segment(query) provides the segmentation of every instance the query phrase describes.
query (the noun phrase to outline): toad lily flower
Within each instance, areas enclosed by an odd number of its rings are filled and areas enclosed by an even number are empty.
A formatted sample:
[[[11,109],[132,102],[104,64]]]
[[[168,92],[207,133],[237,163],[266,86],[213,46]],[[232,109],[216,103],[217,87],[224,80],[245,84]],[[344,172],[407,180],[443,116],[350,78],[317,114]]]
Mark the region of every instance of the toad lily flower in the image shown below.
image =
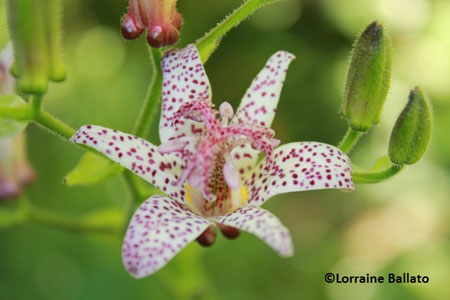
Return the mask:
[[[192,44],[183,49],[167,52],[162,60],[163,78],[163,100],[159,131],[162,143],[159,147],[132,135],[93,125],[83,126],[71,140],[91,146],[161,189],[167,196],[155,195],[144,202],[135,213],[130,222],[123,244],[123,259],[125,267],[134,277],[139,278],[152,274],[161,268],[183,248],[214,224],[231,226],[252,233],[264,241],[282,256],[289,257],[294,253],[289,232],[273,214],[259,207],[275,194],[297,191],[334,188],[353,190],[351,163],[347,156],[335,147],[315,142],[302,142],[287,144],[276,148],[280,142],[274,138],[274,131],[270,128],[287,69],[294,55],[281,51],[272,56],[247,91],[236,113],[228,103],[223,103],[217,113],[211,103],[211,89],[197,50]],[[265,159],[259,162],[260,153],[265,154]]]

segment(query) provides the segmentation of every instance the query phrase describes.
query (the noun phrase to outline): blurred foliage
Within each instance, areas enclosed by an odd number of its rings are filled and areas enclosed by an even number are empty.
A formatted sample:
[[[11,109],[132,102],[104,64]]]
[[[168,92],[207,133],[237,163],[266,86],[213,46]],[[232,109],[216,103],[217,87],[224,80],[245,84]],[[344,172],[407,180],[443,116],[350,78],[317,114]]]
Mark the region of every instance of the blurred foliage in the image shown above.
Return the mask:
[[[190,294],[190,299],[351,299],[450,299],[450,268],[449,215],[450,139],[447,134],[450,122],[450,2],[445,0],[289,0],[265,9],[229,33],[205,66],[213,88],[215,102],[229,101],[235,108],[253,78],[271,54],[280,49],[290,51],[297,57],[288,73],[274,125],[277,136],[283,143],[301,140],[313,140],[336,144],[344,134],[347,124],[337,113],[342,99],[344,82],[353,38],[372,20],[379,19],[390,31],[394,48],[392,85],[380,123],[371,134],[363,137],[352,156],[362,166],[372,166],[377,158],[387,154],[387,141],[396,118],[406,103],[408,91],[416,84],[420,85],[434,105],[435,131],[430,150],[422,161],[410,167],[388,182],[373,186],[359,186],[356,192],[321,191],[289,194],[272,199],[267,205],[292,232],[296,253],[292,259],[282,259],[255,237],[245,234],[233,242],[219,237],[215,245],[207,249],[192,243],[156,275],[140,280],[134,279],[123,270],[120,254],[122,239],[110,236],[78,234],[36,225],[22,225],[0,230],[0,299],[186,299]],[[125,12],[125,1],[64,0],[64,58],[68,76],[64,83],[50,85],[44,104],[48,110],[75,127],[88,123],[130,131],[146,92],[151,75],[145,39],[129,42],[120,37],[120,18]],[[29,154],[37,174],[37,181],[24,193],[33,205],[81,218],[90,212],[105,209],[126,210],[129,197],[122,178],[117,176],[98,186],[68,188],[61,180],[76,164],[83,151],[34,126],[27,128]],[[178,7],[186,22],[181,34],[180,47],[194,41],[240,4],[240,0],[179,0]],[[409,272],[431,276],[428,285],[346,285],[326,284],[322,277],[329,271],[351,274],[380,274]],[[157,141],[156,121],[148,139]],[[5,30],[0,26],[0,42],[4,40]],[[4,21],[4,12],[0,11],[0,19]]]

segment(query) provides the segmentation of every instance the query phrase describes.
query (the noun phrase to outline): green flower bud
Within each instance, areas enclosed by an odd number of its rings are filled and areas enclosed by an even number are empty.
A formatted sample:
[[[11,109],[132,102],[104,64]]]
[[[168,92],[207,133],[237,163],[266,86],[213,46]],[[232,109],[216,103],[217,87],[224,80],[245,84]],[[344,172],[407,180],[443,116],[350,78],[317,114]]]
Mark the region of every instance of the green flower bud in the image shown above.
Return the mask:
[[[12,67],[11,71],[13,75],[19,78],[19,88],[23,93],[41,94],[45,92],[47,88],[48,72],[48,59],[43,22],[38,1],[34,0],[8,0],[8,12],[10,36],[13,42],[15,55],[15,61]]]
[[[18,78],[18,87],[22,92],[30,94],[43,94],[47,89],[48,80],[61,81],[65,79],[66,74],[61,61],[60,51],[61,37],[61,5],[60,0],[8,0],[8,16],[10,36],[13,43],[15,56],[15,61],[11,69],[12,74]]]
[[[43,11],[45,31],[46,31],[47,45],[49,60],[49,79],[52,81],[59,82],[65,80],[66,76],[65,68],[63,64],[61,55],[62,51],[61,47],[62,41],[62,31],[61,27],[62,21],[62,7],[61,0],[46,0],[41,2]]]
[[[406,164],[412,164],[416,162],[422,157],[426,150],[430,141],[432,126],[431,113],[429,105],[420,89],[417,87],[410,91],[408,103],[401,113],[392,131],[389,144],[389,155],[390,159],[393,163],[401,165]]]
[[[388,91],[390,83],[391,67],[391,41],[389,36],[378,22],[373,22],[365,28],[365,29],[356,41],[352,55],[345,88],[344,101],[344,113],[349,122],[352,129],[363,132],[369,130],[373,125],[378,123]]]

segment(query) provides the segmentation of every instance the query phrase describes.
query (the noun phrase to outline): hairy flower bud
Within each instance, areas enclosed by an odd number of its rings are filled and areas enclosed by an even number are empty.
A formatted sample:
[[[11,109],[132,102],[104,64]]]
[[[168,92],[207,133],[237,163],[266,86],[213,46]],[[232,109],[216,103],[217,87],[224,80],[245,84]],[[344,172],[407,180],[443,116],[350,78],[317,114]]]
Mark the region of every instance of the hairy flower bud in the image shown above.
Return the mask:
[[[158,48],[175,44],[179,38],[179,30],[182,26],[183,22],[181,15],[176,10],[176,0],[129,0],[128,5],[128,11],[122,21],[122,34],[127,39],[136,39],[143,33],[144,29],[147,29],[147,42],[153,47]]]
[[[344,113],[350,124],[351,128],[357,131],[366,131],[379,122],[384,103],[386,99],[390,83],[391,67],[391,43],[390,38],[381,25],[377,22],[373,22],[367,26],[357,40],[355,44],[347,77],[344,96]]]
[[[432,124],[430,107],[421,90],[417,86],[409,93],[409,100],[406,106],[401,113],[392,131],[389,144],[389,155],[390,159],[393,163],[401,165],[406,164],[412,164],[420,160],[427,148],[431,137]]]
[[[52,81],[59,82],[65,80],[66,76],[66,73],[64,65],[62,61],[62,51],[61,47],[62,43],[62,5],[61,0],[47,0],[41,1],[42,5],[42,10],[45,32],[47,43],[47,47],[49,59],[49,79]]]
[[[201,245],[206,247],[210,246],[215,242],[216,236],[216,229],[215,227],[211,225],[197,238],[197,242]]]
[[[13,75],[19,78],[18,83],[19,88],[23,93],[38,94],[43,94],[47,89],[47,84],[48,80],[61,81],[65,79],[66,74],[61,61],[60,51],[61,33],[61,7],[60,0],[44,0],[24,1],[8,0],[8,16],[10,35],[14,46],[15,60],[12,70]]]

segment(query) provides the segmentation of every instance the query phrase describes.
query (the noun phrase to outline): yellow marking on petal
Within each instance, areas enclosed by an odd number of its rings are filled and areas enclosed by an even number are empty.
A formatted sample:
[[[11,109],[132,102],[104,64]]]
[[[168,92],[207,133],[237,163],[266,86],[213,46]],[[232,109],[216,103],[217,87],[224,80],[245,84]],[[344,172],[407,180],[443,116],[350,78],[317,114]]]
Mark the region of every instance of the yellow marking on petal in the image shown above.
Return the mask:
[[[192,204],[192,200],[190,190],[191,190],[191,186],[188,184],[186,184],[186,199],[189,204]]]
[[[247,199],[247,191],[246,187],[242,187],[241,190],[241,197],[242,195],[241,206],[242,206],[246,203]]]

